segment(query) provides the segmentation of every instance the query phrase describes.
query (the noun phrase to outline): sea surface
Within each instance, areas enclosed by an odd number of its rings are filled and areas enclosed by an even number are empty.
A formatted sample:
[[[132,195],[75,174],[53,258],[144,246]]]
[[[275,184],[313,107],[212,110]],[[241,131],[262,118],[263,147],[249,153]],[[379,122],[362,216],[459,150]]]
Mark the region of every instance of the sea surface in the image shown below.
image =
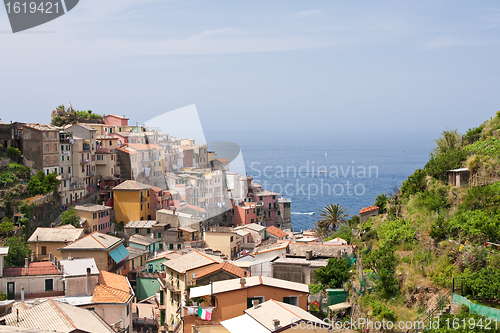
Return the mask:
[[[207,142],[231,142],[240,146],[247,174],[254,176],[254,182],[258,182],[267,190],[282,193],[284,197],[291,199],[292,223],[294,230],[306,230],[313,226],[318,217],[318,211],[329,204],[340,203],[352,215],[358,214],[361,208],[373,205],[377,195],[383,193],[391,193],[395,187],[399,187],[416,169],[423,168],[429,159],[430,153],[435,146],[434,140],[439,137],[439,133],[358,133],[354,132],[344,133],[321,131],[255,131],[205,131]],[[327,169],[326,173],[318,172]]]

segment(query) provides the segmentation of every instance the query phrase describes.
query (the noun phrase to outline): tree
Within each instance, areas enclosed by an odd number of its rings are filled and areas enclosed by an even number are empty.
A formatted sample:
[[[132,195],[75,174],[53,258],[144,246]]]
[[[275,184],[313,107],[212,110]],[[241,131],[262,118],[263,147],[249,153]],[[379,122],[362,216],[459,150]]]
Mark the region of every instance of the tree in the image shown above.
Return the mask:
[[[28,243],[20,236],[15,236],[6,239],[5,246],[8,246],[9,248],[7,256],[5,258],[5,266],[12,266],[17,267],[24,266],[25,260],[31,253]]]
[[[320,236],[324,236],[331,232],[336,230],[341,224],[346,224],[350,215],[346,213],[347,209],[343,208],[341,204],[331,204],[326,206],[323,210],[319,210],[320,213],[319,218],[314,229],[316,233]]]
[[[60,218],[61,222],[60,225],[64,225],[69,224],[73,225],[75,227],[79,227],[80,225],[79,220],[80,222],[80,217],[78,216],[74,207],[72,207],[67,210],[61,214]]]
[[[398,262],[397,258],[395,255],[392,245],[388,243],[384,243],[381,247],[368,253],[363,259],[363,263],[369,268],[373,270],[378,276],[376,283],[377,290],[383,297],[388,298],[398,293],[399,289],[399,283],[395,276],[395,273]]]
[[[453,169],[461,167],[463,162],[467,159],[467,153],[464,151],[456,148],[454,149],[450,149],[444,152],[432,155],[428,163],[426,164],[425,169],[429,175],[435,178],[443,181],[447,181],[447,170]]]
[[[327,286],[331,288],[341,288],[343,284],[349,280],[351,276],[350,269],[350,265],[347,258],[337,259],[339,258],[329,258],[327,265],[319,268],[314,271],[314,275],[317,282],[321,283],[323,286]]]
[[[57,190],[57,186],[62,182],[57,179],[57,174],[54,172],[47,175],[41,170],[28,181],[28,188],[29,192],[33,195],[37,195],[39,194],[44,195]]]
[[[385,213],[386,209],[386,205],[388,201],[388,198],[386,194],[384,193],[379,195],[376,198],[375,203],[374,205],[379,207],[380,212],[381,214]]]

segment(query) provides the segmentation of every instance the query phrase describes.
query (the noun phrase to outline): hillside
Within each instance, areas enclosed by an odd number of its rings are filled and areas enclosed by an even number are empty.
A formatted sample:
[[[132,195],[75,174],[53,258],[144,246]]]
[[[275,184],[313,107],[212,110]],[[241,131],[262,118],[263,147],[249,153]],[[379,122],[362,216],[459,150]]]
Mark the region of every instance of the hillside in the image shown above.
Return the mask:
[[[353,318],[366,318],[396,322],[405,321],[426,320],[441,317],[441,321],[478,321],[487,319],[468,312],[469,307],[451,306],[451,300],[463,296],[473,304],[483,305],[493,309],[481,308],[499,317],[500,299],[500,110],[496,116],[461,135],[456,130],[443,132],[423,169],[418,169],[402,184],[401,189],[395,188],[392,193],[379,195],[373,204],[380,207],[380,214],[360,224],[358,215],[341,223],[332,237],[350,238],[352,244],[357,246],[358,254],[357,267],[353,268],[349,282],[342,285],[350,290],[350,301],[354,306]],[[487,332],[498,331],[498,325],[488,328],[455,326],[453,332]],[[334,266],[340,267],[340,262],[328,264],[330,275],[326,281],[336,275]],[[336,213],[338,223],[344,211],[335,205]],[[319,220],[315,229],[318,234],[324,233]],[[323,280],[323,285],[311,285],[311,290],[319,291],[325,284]],[[452,332],[442,327],[433,332]]]

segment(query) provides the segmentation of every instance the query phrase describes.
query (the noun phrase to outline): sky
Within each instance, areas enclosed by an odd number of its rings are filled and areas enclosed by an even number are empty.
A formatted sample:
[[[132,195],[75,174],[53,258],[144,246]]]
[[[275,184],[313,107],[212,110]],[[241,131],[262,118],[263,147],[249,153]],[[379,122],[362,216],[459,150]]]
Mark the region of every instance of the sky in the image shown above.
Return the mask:
[[[132,123],[143,123],[166,112],[195,104],[204,129],[213,131],[234,130],[314,130],[396,132],[433,132],[457,128],[462,132],[483,122],[500,110],[498,87],[500,82],[500,1],[423,0],[419,1],[308,1],[279,0],[267,1],[82,0],[73,10],[53,21],[26,31],[12,34],[5,9],[0,9],[0,117],[3,122],[14,121],[49,123],[51,111],[58,105],[72,103],[74,108],[105,114],[127,115]]]

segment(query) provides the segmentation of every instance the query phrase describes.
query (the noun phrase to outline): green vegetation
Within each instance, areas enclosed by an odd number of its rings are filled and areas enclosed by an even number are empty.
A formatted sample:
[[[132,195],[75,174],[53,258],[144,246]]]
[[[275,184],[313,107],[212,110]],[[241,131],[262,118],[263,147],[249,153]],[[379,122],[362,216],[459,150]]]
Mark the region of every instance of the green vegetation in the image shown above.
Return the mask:
[[[350,270],[350,265],[347,258],[337,259],[339,258],[329,258],[326,266],[319,268],[314,271],[314,275],[317,282],[324,286],[331,288],[341,288],[343,284],[349,280],[351,275]]]
[[[28,183],[28,188],[29,192],[33,195],[37,195],[39,194],[44,195],[49,193],[53,191],[57,191],[57,187],[61,182],[57,178],[57,174],[54,172],[46,175],[41,169],[37,174],[30,179]]]
[[[326,206],[323,210],[320,210],[319,218],[315,225],[314,230],[316,234],[320,237],[324,237],[333,232],[341,225],[347,223],[350,216],[347,212],[347,210],[339,204],[331,204]]]
[[[53,111],[53,115],[52,119],[51,124],[55,126],[62,126],[68,124],[85,121],[88,122],[101,123],[103,117],[100,115],[92,112],[92,110],[83,111],[79,110],[73,110],[72,108],[69,110],[65,110],[65,105],[59,105],[56,110]],[[54,114],[59,114],[61,115],[54,116]]]
[[[7,256],[5,258],[5,266],[13,266],[17,267],[24,266],[25,262],[25,258],[27,258],[31,253],[28,243],[20,236],[15,236],[6,239],[4,246],[8,246],[9,248]]]
[[[80,219],[76,212],[76,211],[74,207],[70,207],[69,209],[65,211],[60,215],[61,225],[71,224],[75,227],[80,227],[79,223]]]

